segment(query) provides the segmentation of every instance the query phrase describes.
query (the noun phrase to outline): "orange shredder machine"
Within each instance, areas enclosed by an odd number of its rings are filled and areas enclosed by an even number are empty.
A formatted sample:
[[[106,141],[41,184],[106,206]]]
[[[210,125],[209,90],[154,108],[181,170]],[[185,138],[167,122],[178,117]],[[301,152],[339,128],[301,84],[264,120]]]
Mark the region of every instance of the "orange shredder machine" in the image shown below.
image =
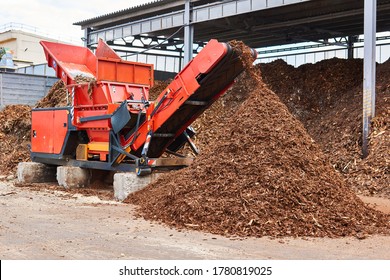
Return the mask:
[[[100,39],[95,53],[85,47],[41,41],[49,66],[54,69],[58,78],[65,83],[67,90],[67,106],[55,108],[37,108],[32,110],[31,149],[31,161],[52,165],[63,165],[94,169],[135,172],[139,175],[149,174],[153,169],[175,169],[189,165],[193,159],[183,157],[176,152],[186,143],[197,153],[197,149],[191,139],[194,134],[190,124],[231,86],[235,79],[244,69],[239,53],[231,45],[212,40],[202,49],[196,57],[185,66],[155,100],[149,100],[149,91],[154,82],[154,74],[153,65],[133,62],[123,60]],[[176,157],[160,157],[166,152],[176,155]],[[254,58],[257,52],[253,51]]]

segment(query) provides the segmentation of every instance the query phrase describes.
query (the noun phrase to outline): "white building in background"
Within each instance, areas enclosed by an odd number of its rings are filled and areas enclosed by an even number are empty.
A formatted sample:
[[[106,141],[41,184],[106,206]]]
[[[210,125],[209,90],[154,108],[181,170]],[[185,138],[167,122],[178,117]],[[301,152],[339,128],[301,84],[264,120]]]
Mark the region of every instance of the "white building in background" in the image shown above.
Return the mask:
[[[22,25],[14,24],[8,24],[0,27],[0,47],[5,48],[11,55],[12,53],[13,62],[16,68],[33,65],[39,64],[46,63],[46,59],[42,48],[39,42],[43,40],[54,42],[62,42],[58,40],[44,36],[43,36],[37,32],[34,32],[34,29],[29,29]]]

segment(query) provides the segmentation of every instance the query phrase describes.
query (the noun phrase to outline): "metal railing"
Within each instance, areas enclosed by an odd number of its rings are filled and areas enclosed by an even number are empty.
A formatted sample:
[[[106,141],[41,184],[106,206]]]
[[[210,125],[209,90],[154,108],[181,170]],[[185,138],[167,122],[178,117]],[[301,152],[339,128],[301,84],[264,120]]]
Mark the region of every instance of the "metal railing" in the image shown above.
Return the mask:
[[[258,50],[259,54],[256,63],[268,63],[278,59],[283,59],[289,64],[296,67],[308,63],[314,63],[326,59],[330,59],[334,57],[348,59],[348,50],[347,48],[331,46],[324,46],[305,44],[307,45],[301,44],[288,47],[284,46],[274,47],[270,49],[264,48]],[[385,62],[390,56],[390,38],[387,36],[377,38],[376,53],[376,60],[379,64]],[[363,48],[364,44],[361,39],[353,48],[353,58],[364,58],[364,53]]]
[[[34,75],[39,75],[43,76],[56,77],[56,74],[54,70],[45,63],[46,64],[40,64],[29,66],[17,68],[15,71],[17,73],[27,74]]]

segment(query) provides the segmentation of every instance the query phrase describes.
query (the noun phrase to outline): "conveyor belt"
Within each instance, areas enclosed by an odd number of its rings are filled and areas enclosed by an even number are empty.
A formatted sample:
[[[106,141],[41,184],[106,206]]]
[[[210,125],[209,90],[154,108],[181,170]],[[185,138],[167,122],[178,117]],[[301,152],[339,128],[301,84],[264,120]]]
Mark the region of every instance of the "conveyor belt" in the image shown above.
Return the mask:
[[[166,149],[175,139],[178,136],[200,115],[217,100],[220,95],[225,92],[228,86],[232,84],[234,80],[244,69],[244,67],[236,51],[235,51],[227,44],[228,50],[225,56],[219,62],[210,72],[197,78],[197,80],[200,86],[190,97],[174,114],[170,116],[168,120],[154,133],[157,137],[153,137],[149,146],[148,157],[156,158],[162,155]],[[158,137],[159,135],[163,135],[165,137]]]

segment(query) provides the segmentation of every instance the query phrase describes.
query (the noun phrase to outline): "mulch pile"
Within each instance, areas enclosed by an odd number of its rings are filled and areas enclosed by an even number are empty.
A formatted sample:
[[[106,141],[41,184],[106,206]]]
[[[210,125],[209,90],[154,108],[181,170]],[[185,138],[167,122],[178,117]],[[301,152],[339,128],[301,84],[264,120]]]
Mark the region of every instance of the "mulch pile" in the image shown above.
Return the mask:
[[[335,169],[340,172],[347,184],[360,194],[380,196],[390,198],[389,152],[390,148],[389,126],[390,90],[390,60],[377,66],[377,93],[376,112],[377,116],[373,121],[373,130],[370,143],[370,154],[367,159],[361,159],[362,103],[362,59],[356,59],[348,60],[335,58],[312,64],[308,64],[295,68],[282,60],[260,65],[262,78],[269,88],[273,90],[287,106],[292,114],[303,123],[310,136],[320,145],[323,151],[329,158]],[[238,79],[235,85],[200,117],[194,122],[193,126],[196,130],[195,142],[201,150],[217,139],[215,131],[224,126],[226,118],[233,114],[254,88],[254,79],[245,71]],[[185,154],[191,154],[191,149],[184,149]]]
[[[146,188],[130,196],[127,201],[138,205],[140,215],[148,219],[156,220],[175,227],[195,229],[230,236],[293,236],[322,237],[355,236],[362,238],[368,234],[389,232],[389,217],[367,207],[345,184],[329,163],[327,158],[299,121],[291,115],[287,108],[274,93],[264,85],[258,76],[255,80],[253,70],[250,74],[258,84],[233,115],[226,119],[223,126],[214,129],[216,141],[209,143],[191,166],[167,175],[162,175],[157,181]]]
[[[16,167],[19,162],[28,161],[30,156],[28,150],[28,146],[30,143],[31,115],[30,117],[31,110],[31,106],[21,105],[9,105],[0,111],[0,155],[1,159],[0,170],[0,175],[9,175],[14,173]]]
[[[37,102],[35,106],[37,108],[59,107],[63,107],[68,105],[68,99],[70,100],[67,89],[65,84],[62,80],[58,80],[51,88],[44,98]],[[81,75],[76,75],[74,78],[75,82],[79,84],[88,84],[88,92],[91,99],[92,97],[92,91],[94,86],[96,86],[96,79],[92,78]]]
[[[389,125],[390,119],[389,115],[390,101],[390,61],[377,65],[377,75],[376,118],[373,122],[373,126],[370,144],[370,154],[367,159],[361,159],[362,103],[362,91],[363,63],[361,59],[353,59],[347,60],[334,58],[313,64],[308,64],[295,68],[280,60],[261,65],[263,79],[274,92],[280,97],[290,110],[304,125],[308,132],[315,140],[329,157],[332,164],[343,176],[347,183],[360,194],[390,197],[390,181],[389,164],[390,148]]]
[[[67,104],[67,90],[65,85],[63,81],[62,80],[58,80],[51,88],[45,97],[44,97],[36,103],[35,107],[37,108],[58,107],[66,106]]]
[[[349,97],[349,90],[361,85],[363,69],[362,59],[354,59],[348,60],[336,58],[324,60],[314,64],[305,64],[295,68],[282,60],[277,60],[267,64],[260,65],[264,81],[282,100],[287,105],[294,115],[298,116],[300,120],[306,120],[321,114],[331,108],[342,99]]]
[[[198,118],[196,119],[192,125],[196,132],[194,142],[201,150],[217,140],[219,136],[217,132],[224,127],[227,119],[233,114],[234,114],[239,107],[249,96],[251,92],[255,89],[260,78],[258,75],[254,75],[255,71],[253,64],[249,62],[252,61],[252,55],[250,51],[246,50],[243,55],[244,58],[243,63],[248,70],[243,72],[237,79],[236,83],[232,87]],[[245,49],[243,43],[240,41],[233,41],[229,43],[237,50]],[[193,154],[189,148],[184,151],[187,154]]]
[[[238,78],[234,86],[228,90],[226,94],[221,97],[197,119],[196,119],[192,125],[196,132],[194,141],[200,150],[201,151],[210,144],[218,140],[219,135],[218,135],[217,131],[224,127],[226,120],[230,118],[240,106],[249,96],[252,91],[256,88],[257,84],[256,79],[254,79],[249,72],[245,71]],[[192,150],[187,147],[183,152],[188,155],[192,154]]]

